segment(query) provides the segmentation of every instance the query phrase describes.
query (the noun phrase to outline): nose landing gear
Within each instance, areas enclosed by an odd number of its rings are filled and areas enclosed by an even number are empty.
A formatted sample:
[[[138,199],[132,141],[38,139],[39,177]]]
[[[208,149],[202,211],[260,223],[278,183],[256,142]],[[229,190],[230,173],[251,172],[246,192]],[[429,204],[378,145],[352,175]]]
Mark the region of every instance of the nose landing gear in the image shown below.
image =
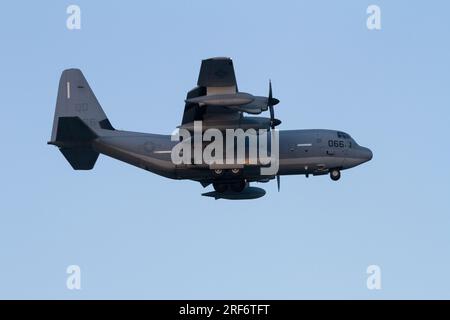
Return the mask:
[[[341,175],[340,170],[336,169],[332,169],[331,171],[330,169],[330,178],[334,181],[338,181],[340,179]]]

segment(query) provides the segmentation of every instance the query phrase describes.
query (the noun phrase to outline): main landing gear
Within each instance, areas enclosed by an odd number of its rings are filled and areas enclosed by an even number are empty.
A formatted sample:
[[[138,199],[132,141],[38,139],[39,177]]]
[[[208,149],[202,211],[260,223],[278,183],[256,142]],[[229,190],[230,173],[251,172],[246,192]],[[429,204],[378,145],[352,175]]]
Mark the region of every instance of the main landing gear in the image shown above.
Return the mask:
[[[239,193],[243,191],[247,186],[247,182],[242,176],[242,170],[243,169],[239,168],[226,169],[228,170],[221,169],[217,169],[213,170],[213,177],[218,178],[213,184],[214,190],[219,193],[225,193],[229,191],[232,192]],[[227,178],[222,179],[224,175]]]
[[[341,175],[340,170],[338,169],[333,169],[331,170],[330,171],[330,178],[334,181],[338,181],[340,179]]]
[[[224,174],[226,170],[220,169],[217,169],[213,170],[213,175],[216,177],[220,177]],[[242,173],[242,169],[236,168],[232,168],[234,169],[229,170],[232,176],[238,176]]]

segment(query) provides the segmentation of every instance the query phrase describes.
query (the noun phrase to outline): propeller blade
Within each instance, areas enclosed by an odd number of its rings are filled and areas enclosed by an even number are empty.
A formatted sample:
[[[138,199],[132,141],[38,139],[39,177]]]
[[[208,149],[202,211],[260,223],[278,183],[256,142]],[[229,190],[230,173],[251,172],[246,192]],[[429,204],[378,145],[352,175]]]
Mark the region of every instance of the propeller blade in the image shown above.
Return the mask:
[[[271,80],[269,80],[269,88],[268,105],[270,113],[271,125],[271,129],[275,129],[275,127],[281,123],[281,121],[277,119],[275,119],[274,110],[273,106],[279,103],[279,100],[275,98],[273,98],[273,94]]]
[[[274,109],[272,105],[269,105],[270,116],[271,122],[271,128],[273,129],[275,128],[274,121],[275,120],[274,115]]]
[[[269,80],[269,89],[268,104],[270,112],[271,125],[271,129],[273,129],[275,128],[274,123],[274,113],[273,102],[273,98],[272,87],[271,80]]]
[[[278,175],[276,176],[277,182],[277,187],[279,193],[280,190],[280,176]]]
[[[278,99],[274,98],[273,99],[273,94],[271,80],[269,80],[269,91],[268,104],[269,106],[273,106],[277,105],[280,101]]]
[[[270,103],[273,97],[272,94],[272,89],[271,80],[269,80],[269,106],[270,104]]]

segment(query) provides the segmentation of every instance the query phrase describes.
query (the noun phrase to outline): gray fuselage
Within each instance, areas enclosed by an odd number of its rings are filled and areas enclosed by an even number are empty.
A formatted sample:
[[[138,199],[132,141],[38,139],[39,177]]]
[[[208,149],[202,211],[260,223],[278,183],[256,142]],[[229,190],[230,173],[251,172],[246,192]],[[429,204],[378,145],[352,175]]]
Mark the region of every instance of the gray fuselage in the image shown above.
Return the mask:
[[[279,131],[279,169],[277,175],[311,174],[316,175],[327,174],[331,169],[346,170],[368,161],[372,158],[372,152],[367,148],[359,146],[347,133],[334,130],[313,129],[309,130],[289,130]],[[214,182],[217,178],[210,166],[202,164],[189,164],[175,165],[171,158],[171,150],[179,142],[171,140],[171,135],[148,134],[116,130],[102,130],[100,137],[94,140],[92,146],[98,152],[163,176],[174,179],[188,179],[198,181],[206,184]],[[269,177],[260,175],[260,166],[244,166],[242,172],[242,178],[249,182],[254,181],[262,181],[274,178],[275,174]],[[233,179],[232,176],[224,176],[219,179]]]

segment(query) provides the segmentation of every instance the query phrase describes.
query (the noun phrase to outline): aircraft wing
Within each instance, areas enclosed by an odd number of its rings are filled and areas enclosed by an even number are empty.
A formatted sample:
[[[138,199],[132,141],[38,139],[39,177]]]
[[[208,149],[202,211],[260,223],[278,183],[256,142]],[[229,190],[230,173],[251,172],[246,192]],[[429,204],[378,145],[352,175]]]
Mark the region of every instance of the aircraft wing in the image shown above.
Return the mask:
[[[270,124],[270,119],[267,118],[243,117],[243,113],[258,114],[268,109],[268,98],[264,97],[254,96],[250,94],[238,91],[233,62],[230,58],[217,57],[204,60],[202,62],[196,87],[189,91],[186,98],[182,122],[180,127],[192,130],[194,121],[203,121],[203,130],[209,127],[216,128],[220,130],[228,128],[267,128]]]
[[[237,86],[235,74],[232,60],[229,58],[211,58],[202,61],[201,67],[198,79],[197,85],[200,87],[205,87],[207,95],[220,94],[230,93],[232,94],[237,92]]]
[[[223,106],[211,106],[203,105],[198,101],[194,100],[203,97],[207,97],[220,94],[235,94],[237,91],[237,84],[232,60],[228,58],[210,58],[202,61],[201,67],[196,87],[189,91],[187,94],[184,112],[182,120],[182,126],[201,120],[202,121],[213,118],[226,120],[239,120],[240,116],[239,112],[235,110],[231,110]]]

